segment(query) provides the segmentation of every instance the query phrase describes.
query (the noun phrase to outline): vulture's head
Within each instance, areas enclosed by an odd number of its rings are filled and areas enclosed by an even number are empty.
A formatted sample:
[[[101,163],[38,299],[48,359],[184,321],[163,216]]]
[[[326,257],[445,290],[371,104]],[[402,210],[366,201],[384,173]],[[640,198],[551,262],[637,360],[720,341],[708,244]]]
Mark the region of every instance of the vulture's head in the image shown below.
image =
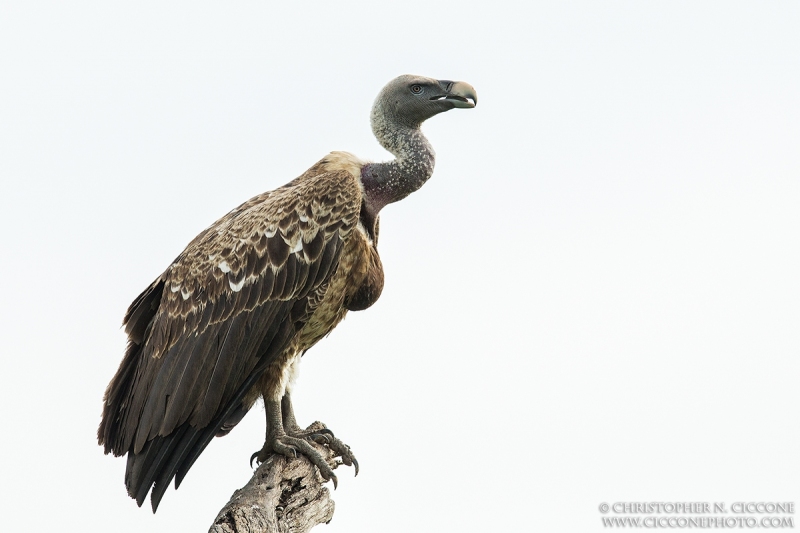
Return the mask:
[[[473,108],[477,103],[477,96],[473,87],[465,82],[434,79],[415,75],[402,75],[389,82],[380,92],[372,109],[372,117],[373,129],[385,127],[387,122],[396,125],[417,128],[426,120],[439,113],[455,108]]]

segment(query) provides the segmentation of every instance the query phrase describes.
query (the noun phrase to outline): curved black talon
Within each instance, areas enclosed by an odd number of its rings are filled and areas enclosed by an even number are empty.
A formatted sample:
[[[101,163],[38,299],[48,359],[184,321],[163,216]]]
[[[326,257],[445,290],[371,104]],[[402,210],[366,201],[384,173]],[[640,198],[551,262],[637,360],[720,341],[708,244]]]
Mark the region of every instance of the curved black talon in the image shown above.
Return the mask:
[[[336,457],[341,457],[341,464],[344,464],[348,466],[353,466],[355,471],[355,476],[357,476],[360,469],[359,464],[349,446],[344,443],[340,440],[334,437],[324,444],[333,451]]]
[[[251,468],[252,468],[252,464],[254,459],[256,459],[260,452],[260,450],[251,455],[249,463]]]
[[[308,438],[319,444],[325,445],[329,445],[332,441],[332,437],[326,434],[313,434],[308,436]]]

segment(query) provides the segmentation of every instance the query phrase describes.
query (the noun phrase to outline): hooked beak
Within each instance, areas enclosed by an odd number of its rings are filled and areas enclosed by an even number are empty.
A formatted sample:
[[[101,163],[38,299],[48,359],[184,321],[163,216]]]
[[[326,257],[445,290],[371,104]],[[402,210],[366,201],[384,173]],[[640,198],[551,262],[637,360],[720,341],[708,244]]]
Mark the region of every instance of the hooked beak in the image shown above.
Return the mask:
[[[453,106],[457,108],[474,108],[477,104],[477,95],[475,90],[469,83],[458,81],[454,82],[444,80],[439,82],[441,87],[445,89],[445,94],[432,98],[432,100],[446,100],[452,102]]]

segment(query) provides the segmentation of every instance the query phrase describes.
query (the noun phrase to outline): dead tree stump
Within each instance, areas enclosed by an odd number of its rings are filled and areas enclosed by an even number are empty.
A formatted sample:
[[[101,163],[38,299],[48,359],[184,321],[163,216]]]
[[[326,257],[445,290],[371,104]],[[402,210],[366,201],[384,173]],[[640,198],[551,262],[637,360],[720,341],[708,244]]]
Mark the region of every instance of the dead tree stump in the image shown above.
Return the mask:
[[[242,488],[234,492],[232,498],[221,510],[208,533],[304,533],[320,523],[328,523],[332,518],[335,505],[316,467],[304,455],[291,459],[274,454],[258,467],[250,481]],[[311,443],[335,469],[337,464],[333,453],[328,447]]]

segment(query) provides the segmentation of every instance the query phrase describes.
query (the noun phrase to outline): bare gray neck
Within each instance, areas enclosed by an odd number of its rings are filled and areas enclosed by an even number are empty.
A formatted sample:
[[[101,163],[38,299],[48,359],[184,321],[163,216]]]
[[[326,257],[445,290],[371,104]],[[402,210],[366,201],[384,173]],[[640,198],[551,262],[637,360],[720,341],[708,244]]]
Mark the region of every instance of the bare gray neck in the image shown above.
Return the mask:
[[[433,149],[418,126],[403,124],[373,115],[372,124],[374,133],[381,145],[395,156],[394,160],[382,163],[370,163],[362,168],[361,177],[365,195],[365,202],[370,213],[374,218],[384,206],[402,199],[420,188],[431,176],[434,168],[435,154]]]

